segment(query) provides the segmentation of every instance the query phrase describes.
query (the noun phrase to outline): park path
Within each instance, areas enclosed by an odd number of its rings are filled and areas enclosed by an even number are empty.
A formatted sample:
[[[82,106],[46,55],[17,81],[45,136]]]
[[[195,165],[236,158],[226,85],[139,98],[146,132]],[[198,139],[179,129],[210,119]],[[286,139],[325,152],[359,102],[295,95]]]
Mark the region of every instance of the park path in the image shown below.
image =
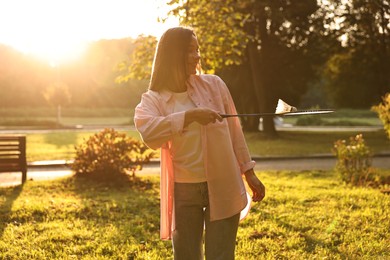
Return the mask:
[[[327,155],[322,156],[304,157],[289,158],[287,157],[271,158],[255,158],[256,162],[255,171],[261,171],[289,170],[293,171],[316,170],[330,170],[334,168],[336,161],[334,157]],[[27,177],[27,181],[35,181],[50,180],[58,178],[70,176],[73,174],[69,167],[64,165],[46,163],[42,162],[41,165],[31,165],[28,170]],[[12,186],[21,184],[21,173],[0,173],[0,187]],[[390,154],[383,154],[373,157],[373,167],[383,169],[390,169]],[[143,170],[137,173],[139,175],[159,175],[159,162],[155,162],[145,166]]]

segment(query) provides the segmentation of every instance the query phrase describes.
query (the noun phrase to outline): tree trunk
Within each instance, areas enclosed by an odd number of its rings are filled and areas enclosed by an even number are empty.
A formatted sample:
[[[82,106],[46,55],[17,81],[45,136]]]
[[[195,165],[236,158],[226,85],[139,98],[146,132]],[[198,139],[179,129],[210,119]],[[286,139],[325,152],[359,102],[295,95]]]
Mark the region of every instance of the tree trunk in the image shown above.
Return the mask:
[[[253,82],[253,87],[254,93],[256,97],[257,103],[257,108],[260,113],[275,112],[273,111],[269,111],[268,107],[269,103],[267,92],[270,89],[267,89],[264,83],[264,74],[258,62],[259,58],[257,47],[255,43],[249,43],[248,46],[249,59]],[[262,123],[262,130],[266,135],[273,136],[277,135],[273,119],[273,117],[268,116],[263,118]],[[256,120],[258,123],[260,118],[256,118]]]
[[[61,105],[58,105],[57,108],[57,126],[58,128],[61,124]]]

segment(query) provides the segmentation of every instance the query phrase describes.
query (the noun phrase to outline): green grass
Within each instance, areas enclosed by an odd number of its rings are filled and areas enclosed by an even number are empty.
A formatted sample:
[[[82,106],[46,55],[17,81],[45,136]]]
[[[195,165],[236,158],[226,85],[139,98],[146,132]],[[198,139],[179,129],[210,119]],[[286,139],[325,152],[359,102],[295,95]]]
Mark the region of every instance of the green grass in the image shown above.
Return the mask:
[[[86,126],[91,125],[133,125],[132,121],[134,110],[129,108],[62,108],[62,114],[60,123],[64,126],[69,126],[82,125]],[[4,127],[26,126],[43,127],[45,126],[51,128],[57,124],[57,113],[56,108],[0,108],[0,125]]]
[[[264,157],[275,156],[302,156],[324,154],[332,154],[331,150],[335,141],[340,139],[349,140],[349,137],[355,136],[361,132],[356,131],[345,132],[287,132],[279,132],[279,138],[268,138],[260,132],[256,133],[246,133],[245,135],[248,146],[252,154]],[[365,132],[364,131],[363,136],[367,145],[373,153],[377,153],[390,152],[390,142],[387,138],[383,129],[379,131]]]
[[[159,179],[155,176],[144,177],[136,184],[104,185],[71,177],[53,181],[35,182],[29,181],[23,186],[0,189],[0,259],[172,259],[171,242],[159,240]],[[282,172],[257,172],[267,188],[267,195],[264,201],[253,205],[250,215],[241,222],[237,240],[236,259],[240,260],[263,259],[387,259],[390,255],[390,231],[388,227],[390,212],[390,197],[374,189],[362,188],[350,188],[340,183],[333,172],[295,172],[286,171]]]
[[[79,117],[83,118],[100,117],[118,117],[131,116],[133,113],[133,109],[127,108],[99,108],[101,107],[93,108],[69,107],[64,107],[60,110],[63,117]],[[51,118],[55,121],[57,114],[57,107],[46,107],[36,108],[26,107],[24,108],[0,108],[0,117],[4,119],[5,118],[16,118],[14,119],[23,118],[33,118],[37,117],[42,118]]]
[[[31,134],[27,134],[27,152],[27,160],[30,161],[53,160],[72,160],[75,155],[74,146],[82,143],[92,135],[99,131],[56,131],[54,132]],[[135,138],[139,138],[139,134],[134,131],[126,131],[127,135]]]

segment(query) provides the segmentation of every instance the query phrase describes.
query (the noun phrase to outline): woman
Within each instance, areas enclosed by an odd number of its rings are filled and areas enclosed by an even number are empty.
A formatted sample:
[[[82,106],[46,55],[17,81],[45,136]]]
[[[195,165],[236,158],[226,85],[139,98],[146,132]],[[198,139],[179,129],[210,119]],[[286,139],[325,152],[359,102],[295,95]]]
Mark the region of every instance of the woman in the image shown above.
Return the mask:
[[[224,82],[216,75],[197,75],[197,71],[200,67],[200,59],[198,42],[193,30],[182,27],[176,27],[167,30],[160,39],[156,50],[149,90],[143,94],[140,104],[136,107],[134,120],[136,127],[145,143],[152,149],[161,148],[161,219],[160,234],[162,239],[173,239],[174,259],[203,259],[203,231],[205,227],[205,254],[207,259],[234,259],[235,242],[240,214],[248,203],[242,173],[253,193],[253,201],[261,201],[265,195],[265,187],[252,171],[255,164],[250,157],[239,120],[235,118],[223,119],[220,114],[235,114],[236,110],[230,94]]]

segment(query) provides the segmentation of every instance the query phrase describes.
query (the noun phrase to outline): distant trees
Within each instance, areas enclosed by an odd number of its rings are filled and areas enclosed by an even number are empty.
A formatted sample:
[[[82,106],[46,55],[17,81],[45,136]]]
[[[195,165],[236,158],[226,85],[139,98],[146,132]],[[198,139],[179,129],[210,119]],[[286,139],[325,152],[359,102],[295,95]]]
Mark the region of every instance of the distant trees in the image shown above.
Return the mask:
[[[336,33],[341,38],[344,48],[339,52],[329,58],[324,69],[324,76],[326,80],[326,87],[335,105],[341,107],[360,108],[364,107],[366,108],[377,103],[386,92],[390,91],[390,1],[386,0],[361,0],[339,1],[331,0],[327,5],[333,9],[333,29],[331,32]]]
[[[47,95],[55,90],[47,90],[50,88],[54,89],[53,82],[60,82],[68,87],[68,92],[72,98],[71,105],[77,107],[118,107],[131,109],[139,102],[140,96],[147,88],[147,82],[132,79],[127,82],[115,83],[115,80],[119,73],[117,69],[117,64],[126,59],[132,53],[134,46],[134,39],[125,38],[127,39],[109,40],[103,40],[92,43],[83,55],[77,60],[63,64],[59,64],[54,68],[47,63],[43,61],[21,53],[9,47],[0,44],[0,108],[15,107],[45,107],[50,105],[45,99],[43,92]],[[61,103],[61,107],[64,107],[65,103]]]

